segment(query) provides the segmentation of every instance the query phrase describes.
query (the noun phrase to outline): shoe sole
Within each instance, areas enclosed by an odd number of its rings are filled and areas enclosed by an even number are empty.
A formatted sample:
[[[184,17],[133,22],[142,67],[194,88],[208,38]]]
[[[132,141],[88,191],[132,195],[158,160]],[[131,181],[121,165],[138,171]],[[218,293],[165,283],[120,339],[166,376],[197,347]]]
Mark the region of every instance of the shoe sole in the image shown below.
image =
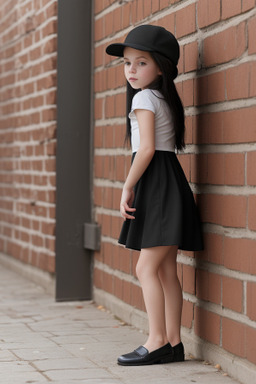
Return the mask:
[[[127,366],[137,366],[148,365],[165,364],[175,362],[180,362],[184,361],[184,356],[179,358],[176,358],[174,361],[172,357],[170,359],[170,356],[166,356],[166,357],[157,358],[153,360],[137,362],[130,363],[120,362],[118,360],[118,365]]]

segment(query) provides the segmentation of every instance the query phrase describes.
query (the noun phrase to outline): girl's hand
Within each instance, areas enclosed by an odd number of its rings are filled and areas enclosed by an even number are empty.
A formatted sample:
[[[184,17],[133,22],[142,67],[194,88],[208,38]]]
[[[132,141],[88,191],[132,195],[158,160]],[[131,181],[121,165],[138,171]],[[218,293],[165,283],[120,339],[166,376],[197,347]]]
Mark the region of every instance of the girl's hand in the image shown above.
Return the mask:
[[[132,190],[126,189],[124,187],[122,194],[120,205],[120,212],[124,220],[129,219],[134,219],[136,218],[128,213],[131,213],[136,211],[136,209],[134,208],[132,208],[132,206],[134,199],[134,192],[132,188]]]

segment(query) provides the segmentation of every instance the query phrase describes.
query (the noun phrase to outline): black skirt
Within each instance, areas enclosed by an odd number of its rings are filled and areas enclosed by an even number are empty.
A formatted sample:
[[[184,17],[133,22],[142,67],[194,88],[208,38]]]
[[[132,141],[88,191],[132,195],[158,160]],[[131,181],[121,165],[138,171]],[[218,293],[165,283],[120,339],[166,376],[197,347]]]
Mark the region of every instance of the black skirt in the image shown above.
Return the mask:
[[[120,236],[118,242],[131,249],[138,250],[159,246],[164,246],[177,245],[179,249],[190,251],[199,251],[203,249],[203,244],[200,220],[198,212],[192,192],[179,162],[174,152],[160,151],[156,151],[148,167],[134,188],[135,193],[135,197],[133,205],[136,209],[134,220],[128,220],[124,221]],[[133,154],[132,161],[133,161],[135,154]]]

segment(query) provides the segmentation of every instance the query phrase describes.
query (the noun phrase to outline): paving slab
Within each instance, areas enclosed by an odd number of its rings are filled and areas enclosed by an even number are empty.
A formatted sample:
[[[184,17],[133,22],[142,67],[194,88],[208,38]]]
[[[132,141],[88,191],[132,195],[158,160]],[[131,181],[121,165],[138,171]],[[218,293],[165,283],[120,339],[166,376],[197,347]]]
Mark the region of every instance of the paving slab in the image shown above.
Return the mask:
[[[146,335],[134,328],[125,324],[103,308],[96,306],[92,301],[58,303],[39,286],[0,265],[0,384],[52,383],[57,384],[75,384],[79,383],[98,384],[187,384],[195,383],[202,384],[237,384],[237,382],[215,367],[192,359],[187,356],[185,363],[180,363],[139,367],[125,367],[117,365],[116,360],[119,355],[131,351],[146,341]]]

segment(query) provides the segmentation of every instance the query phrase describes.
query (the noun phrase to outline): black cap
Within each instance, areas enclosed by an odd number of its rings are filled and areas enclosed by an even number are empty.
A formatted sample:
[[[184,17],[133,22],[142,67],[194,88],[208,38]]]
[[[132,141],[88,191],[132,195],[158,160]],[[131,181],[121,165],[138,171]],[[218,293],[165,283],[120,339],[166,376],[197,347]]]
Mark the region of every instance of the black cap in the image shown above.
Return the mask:
[[[168,31],[164,28],[159,26],[147,25],[142,25],[137,27],[130,31],[126,38],[124,43],[116,43],[109,45],[106,49],[106,53],[113,56],[123,57],[123,52],[125,47],[129,47],[140,50],[145,51],[152,52],[156,52],[161,54],[169,59],[177,66],[179,58],[180,53],[178,41],[172,33]]]

